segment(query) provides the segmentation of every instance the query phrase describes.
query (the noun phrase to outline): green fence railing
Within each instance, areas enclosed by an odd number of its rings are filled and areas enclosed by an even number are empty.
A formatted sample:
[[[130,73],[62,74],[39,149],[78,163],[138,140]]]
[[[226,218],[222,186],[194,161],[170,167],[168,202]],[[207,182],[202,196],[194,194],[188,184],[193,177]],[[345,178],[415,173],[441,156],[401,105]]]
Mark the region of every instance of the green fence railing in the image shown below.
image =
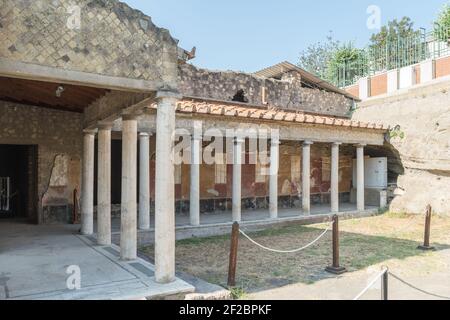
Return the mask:
[[[324,70],[318,75],[339,87],[345,87],[356,83],[360,78],[369,76],[386,71],[407,66],[416,64],[427,59],[434,59],[448,55],[450,55],[450,28],[444,28],[437,25],[432,31],[427,32],[423,29],[407,37],[389,37],[380,46],[370,46],[363,49],[357,59],[350,61],[346,61],[330,72],[330,70]]]

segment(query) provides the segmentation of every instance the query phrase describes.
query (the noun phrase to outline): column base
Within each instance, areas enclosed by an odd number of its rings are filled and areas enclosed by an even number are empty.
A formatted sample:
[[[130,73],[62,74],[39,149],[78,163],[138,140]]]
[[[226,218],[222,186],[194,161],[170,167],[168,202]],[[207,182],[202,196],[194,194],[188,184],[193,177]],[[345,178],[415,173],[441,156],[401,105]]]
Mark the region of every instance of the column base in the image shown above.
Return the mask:
[[[435,247],[427,246],[429,247],[425,246],[418,246],[417,248],[418,250],[427,251],[435,251],[436,249]]]
[[[164,285],[170,284],[176,282],[176,278],[165,279],[157,280],[155,277],[155,282],[159,284]]]
[[[139,258],[137,257],[129,258],[125,258],[121,257],[120,260],[120,261],[125,262],[132,262],[137,260]]]
[[[332,274],[339,275],[343,274],[347,272],[347,269],[343,267],[334,267],[330,266],[325,269],[325,271]]]

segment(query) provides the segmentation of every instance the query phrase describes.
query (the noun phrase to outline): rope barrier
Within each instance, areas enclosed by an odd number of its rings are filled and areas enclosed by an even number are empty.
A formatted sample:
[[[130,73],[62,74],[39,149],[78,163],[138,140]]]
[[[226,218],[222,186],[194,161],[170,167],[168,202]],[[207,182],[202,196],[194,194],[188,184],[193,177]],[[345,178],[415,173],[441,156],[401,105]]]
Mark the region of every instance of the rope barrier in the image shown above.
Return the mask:
[[[310,247],[316,243],[327,234],[330,230],[333,224],[333,221],[322,234],[317,238],[313,241],[307,245],[297,249],[291,250],[278,250],[269,248],[259,243],[254,240],[243,231],[239,230],[242,235],[255,245],[265,250],[276,253],[288,254],[293,253],[297,253],[306,249]]]
[[[386,274],[390,275],[391,276],[405,285],[411,288],[412,289],[422,293],[433,297],[442,299],[446,300],[450,300],[450,297],[445,296],[429,292],[425,290],[421,289],[414,285],[404,280],[398,276],[390,272],[388,268],[384,268],[382,272],[375,277],[361,292],[360,294],[353,299],[354,301],[358,300],[373,287],[374,284],[378,281]]]
[[[427,295],[442,299],[449,300],[450,300],[450,297],[440,295],[429,292],[419,288],[407,282],[394,274],[390,272],[389,271],[389,275],[390,275],[405,285],[415,290]]]

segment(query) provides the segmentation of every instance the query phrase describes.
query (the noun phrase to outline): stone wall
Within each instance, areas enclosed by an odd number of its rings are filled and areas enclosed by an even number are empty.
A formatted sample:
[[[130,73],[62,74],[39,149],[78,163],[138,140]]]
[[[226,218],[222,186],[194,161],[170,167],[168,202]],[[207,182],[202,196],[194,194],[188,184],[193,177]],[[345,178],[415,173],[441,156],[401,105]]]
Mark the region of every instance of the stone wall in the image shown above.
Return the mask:
[[[12,60],[69,70],[152,81],[157,85],[168,85],[176,88],[178,49],[176,41],[172,38],[167,30],[158,28],[152,23],[151,18],[119,1],[111,0],[79,0],[75,1],[65,0],[0,0],[0,57]]]
[[[387,97],[370,99],[360,104],[354,118],[362,121],[381,122],[397,129],[392,133],[391,144],[398,152],[404,171],[398,166],[398,188],[394,199],[391,205],[391,210],[399,212],[418,213],[423,213],[427,205],[431,204],[435,212],[446,215],[450,214],[450,94],[450,79],[435,81],[427,85],[422,85],[406,90],[400,91]]]
[[[58,207],[67,207],[69,211],[73,204],[73,189],[80,190],[82,143],[82,115],[80,114],[23,105],[0,101],[0,144],[23,145],[38,145],[38,166],[37,189],[39,200],[38,210],[39,222],[52,223],[59,218],[52,215]]]
[[[304,87],[298,77],[292,76],[286,76],[281,80],[260,78],[247,73],[228,71],[222,72],[196,68],[196,67],[190,64],[185,64],[180,66],[179,82],[180,81],[179,89],[184,96],[225,101],[231,101],[238,90],[244,90],[246,98],[249,104],[259,106],[266,108],[275,108],[293,110],[344,117],[348,117],[353,104],[351,100],[340,94]],[[263,89],[265,92],[265,96],[263,100]]]

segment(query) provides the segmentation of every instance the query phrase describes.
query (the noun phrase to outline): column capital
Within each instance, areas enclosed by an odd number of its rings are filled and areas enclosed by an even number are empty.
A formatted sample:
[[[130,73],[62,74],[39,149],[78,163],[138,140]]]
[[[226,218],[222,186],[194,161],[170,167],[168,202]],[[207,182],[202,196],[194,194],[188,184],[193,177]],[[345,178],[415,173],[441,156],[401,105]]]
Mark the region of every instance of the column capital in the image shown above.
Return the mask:
[[[144,137],[149,137],[153,136],[153,133],[147,132],[139,132],[139,137],[146,138]]]
[[[203,141],[203,137],[199,135],[193,134],[191,136],[191,140],[194,141]]]
[[[355,147],[359,148],[363,148],[367,146],[367,144],[359,143],[361,144],[356,144]]]
[[[335,146],[340,146],[344,143],[340,142],[333,142],[332,145]]]
[[[171,99],[178,100],[182,99],[183,96],[178,91],[172,90],[161,90],[159,91],[158,91],[155,98],[157,101],[165,99]]]
[[[83,132],[84,135],[96,135],[97,131],[97,129],[84,129]]]
[[[278,146],[282,143],[281,142],[278,138],[274,138],[276,139],[271,139],[271,145],[274,146]]]
[[[244,138],[236,137],[234,139],[234,143],[237,144],[241,144],[245,143],[245,139]]]
[[[99,124],[98,122],[97,128],[98,126],[98,130],[111,130],[113,127],[113,123],[108,123],[100,122]]]
[[[303,146],[310,146],[314,144],[314,142],[312,141],[306,140],[303,142]]]
[[[137,120],[137,119],[139,115],[135,114],[122,114],[122,121],[128,121]]]

